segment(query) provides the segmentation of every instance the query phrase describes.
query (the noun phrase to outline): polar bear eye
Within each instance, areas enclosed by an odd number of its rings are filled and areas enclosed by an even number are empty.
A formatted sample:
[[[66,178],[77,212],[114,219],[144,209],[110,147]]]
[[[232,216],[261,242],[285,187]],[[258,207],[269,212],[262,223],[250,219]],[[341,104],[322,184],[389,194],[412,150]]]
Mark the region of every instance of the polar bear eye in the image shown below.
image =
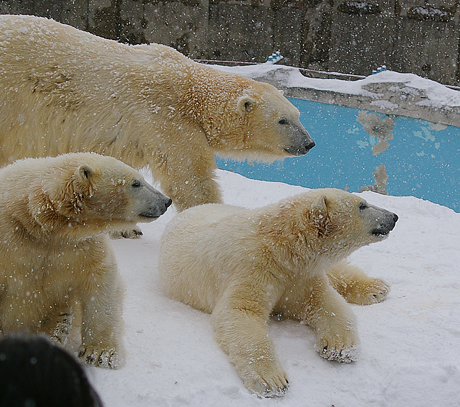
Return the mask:
[[[136,179],[132,181],[131,186],[135,188],[137,188],[141,187],[141,183],[140,180]]]
[[[285,125],[289,123],[288,122],[287,119],[283,118],[281,118],[278,123],[281,125]]]
[[[360,211],[362,211],[366,209],[367,207],[368,209],[368,206],[366,202],[360,202],[358,207]]]

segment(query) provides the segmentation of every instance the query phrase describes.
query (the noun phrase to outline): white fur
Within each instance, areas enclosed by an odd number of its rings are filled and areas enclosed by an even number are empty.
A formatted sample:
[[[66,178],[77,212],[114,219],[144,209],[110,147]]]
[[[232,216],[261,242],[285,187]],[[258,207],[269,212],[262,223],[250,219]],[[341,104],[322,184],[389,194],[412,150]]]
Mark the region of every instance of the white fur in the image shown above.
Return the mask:
[[[159,270],[165,290],[169,296],[211,314],[217,341],[235,366],[247,388],[261,396],[283,395],[288,385],[286,374],[277,358],[267,327],[269,315],[273,312],[308,323],[316,330],[318,352],[327,359],[348,362],[357,359],[359,342],[355,316],[346,302],[329,283],[327,272],[360,247],[383,239],[371,232],[376,228],[392,229],[396,220],[395,215],[382,209],[367,205],[358,197],[343,191],[326,189],[314,191],[289,198],[279,203],[252,210],[217,204],[204,205],[189,209],[174,218],[164,232],[160,254]],[[354,294],[366,296],[369,286],[358,284]]]
[[[303,153],[312,140],[299,121],[299,111],[273,86],[219,71],[193,61],[169,47],[157,44],[130,46],[105,39],[47,19],[29,16],[4,16],[0,17],[0,148],[0,167],[20,158],[53,156],[70,152],[94,152],[115,157],[135,168],[150,167],[153,177],[180,210],[199,204],[222,201],[215,179],[215,153],[241,158],[250,157],[269,161]]]
[[[139,173],[116,159],[88,153],[79,153],[50,158],[21,160],[0,170],[0,333],[25,332],[34,333],[43,332],[64,345],[71,329],[74,313],[81,318],[81,346],[78,355],[88,363],[100,366],[115,368],[123,363],[122,327],[122,286],[114,254],[106,232],[114,229],[134,227],[136,222],[154,220],[143,216],[146,211],[165,210],[166,197],[146,185]]]

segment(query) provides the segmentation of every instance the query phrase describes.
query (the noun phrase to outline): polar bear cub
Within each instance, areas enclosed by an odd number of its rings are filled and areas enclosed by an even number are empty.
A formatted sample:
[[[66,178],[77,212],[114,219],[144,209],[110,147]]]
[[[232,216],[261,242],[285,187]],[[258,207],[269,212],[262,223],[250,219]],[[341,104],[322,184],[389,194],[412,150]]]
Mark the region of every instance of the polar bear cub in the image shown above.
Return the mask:
[[[134,226],[138,222],[150,222],[163,214],[171,203],[170,199],[148,185],[137,171],[113,158],[89,153],[77,153],[50,158],[21,160],[0,170],[0,334],[19,332],[36,333],[43,332],[64,345],[72,325],[73,311],[82,318],[80,357],[88,363],[98,366],[117,368],[122,362],[121,320],[122,306],[121,283],[114,254],[106,232]]]
[[[284,394],[288,386],[287,376],[276,355],[267,327],[269,316],[273,312],[308,323],[316,331],[318,352],[327,359],[349,362],[357,358],[359,342],[354,314],[344,299],[331,287],[326,273],[358,248],[384,239],[395,226],[397,215],[369,204],[358,196],[336,189],[321,189],[294,196],[263,208],[247,209],[219,204],[208,204],[188,209],[174,218],[164,232],[160,254],[159,270],[165,290],[169,296],[210,314],[217,341],[235,366],[245,385],[250,391],[266,397]],[[357,271],[355,285],[364,297],[381,285],[381,279],[375,284],[373,279]]]

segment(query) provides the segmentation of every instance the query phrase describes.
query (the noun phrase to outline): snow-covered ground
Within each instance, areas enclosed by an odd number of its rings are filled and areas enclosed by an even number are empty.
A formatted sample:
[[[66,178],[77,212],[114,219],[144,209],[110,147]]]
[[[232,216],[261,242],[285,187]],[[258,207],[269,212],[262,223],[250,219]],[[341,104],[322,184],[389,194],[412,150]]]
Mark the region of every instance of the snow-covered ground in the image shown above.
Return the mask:
[[[272,321],[270,330],[280,359],[289,376],[290,388],[285,398],[259,399],[247,391],[226,357],[214,341],[208,315],[165,297],[160,286],[157,269],[157,261],[162,231],[175,212],[172,208],[156,222],[141,225],[144,235],[140,240],[114,240],[120,270],[127,286],[124,306],[125,336],[128,363],[118,371],[91,368],[88,372],[106,407],[148,406],[235,407],[265,406],[364,407],[378,406],[406,407],[460,406],[460,364],[458,353],[460,346],[460,214],[441,206],[411,197],[395,197],[366,192],[361,195],[370,202],[397,213],[400,219],[387,240],[361,249],[352,255],[351,261],[373,276],[383,278],[393,286],[388,299],[382,303],[370,306],[352,306],[358,320],[361,342],[360,360],[349,365],[323,360],[314,349],[314,334],[309,327],[294,321]],[[258,207],[303,191],[301,187],[251,180],[230,172],[218,171],[226,203],[248,207]]]

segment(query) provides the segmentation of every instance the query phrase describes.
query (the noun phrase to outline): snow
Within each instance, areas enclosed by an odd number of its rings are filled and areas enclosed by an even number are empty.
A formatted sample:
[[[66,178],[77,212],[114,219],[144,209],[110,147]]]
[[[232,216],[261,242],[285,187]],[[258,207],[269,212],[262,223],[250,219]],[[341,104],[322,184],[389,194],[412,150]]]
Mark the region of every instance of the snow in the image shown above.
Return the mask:
[[[458,277],[460,214],[441,206],[412,197],[395,197],[366,192],[361,194],[369,202],[397,213],[400,219],[387,240],[361,249],[352,255],[351,262],[363,268],[369,275],[385,279],[392,287],[387,301],[370,306],[352,306],[358,320],[361,343],[361,354],[359,360],[350,364],[341,364],[324,360],[314,350],[315,336],[310,328],[295,321],[271,321],[270,330],[279,357],[289,377],[290,387],[285,397],[273,399],[260,399],[248,392],[221,350],[214,341],[208,315],[166,297],[162,292],[157,271],[158,252],[162,231],[176,211],[172,208],[156,222],[141,225],[144,235],[141,239],[113,241],[121,273],[126,283],[126,292],[124,305],[126,365],[118,370],[89,368],[89,375],[107,407],[146,406],[237,407],[267,406],[288,407],[311,406],[339,407],[406,406],[460,406],[460,363],[457,355],[460,337],[460,281]],[[305,190],[301,187],[278,183],[251,180],[234,173],[219,170],[218,175],[226,203],[248,207],[259,207]]]
[[[426,94],[426,99],[415,104],[422,106],[431,106],[435,108],[442,108],[446,106],[460,106],[460,92],[449,88],[437,82],[409,73],[401,73],[387,70],[358,80],[352,81],[336,79],[327,79],[309,78],[302,75],[300,69],[281,65],[276,65],[268,64],[229,67],[227,66],[213,66],[217,69],[238,74],[251,78],[272,77],[281,87],[290,88],[305,88],[326,91],[338,92],[350,95],[358,95],[378,98],[384,95],[373,93],[365,88],[372,84],[398,84],[399,86],[391,86],[393,91],[398,90],[402,95],[407,94],[419,95],[421,93]]]

